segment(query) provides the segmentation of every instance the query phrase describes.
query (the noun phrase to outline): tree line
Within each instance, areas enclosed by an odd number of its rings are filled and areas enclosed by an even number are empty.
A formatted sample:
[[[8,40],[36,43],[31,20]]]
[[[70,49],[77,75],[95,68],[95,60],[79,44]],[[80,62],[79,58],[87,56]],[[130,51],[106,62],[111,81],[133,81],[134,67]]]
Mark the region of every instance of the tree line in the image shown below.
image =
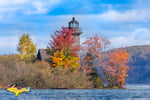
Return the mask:
[[[69,30],[68,27],[62,26],[61,30],[55,32],[51,35],[51,39],[48,44],[49,44],[46,50],[49,56],[47,61],[39,61],[37,58],[37,50],[36,46],[33,42],[28,34],[23,34],[20,38],[19,42],[17,46],[17,50],[20,54],[4,55],[0,56],[0,69],[1,67],[0,74],[0,87],[7,87],[12,84],[16,83],[20,86],[29,86],[32,88],[107,88],[103,85],[106,84],[110,88],[122,88],[125,84],[126,77],[128,77],[127,73],[129,69],[127,65],[129,61],[130,54],[126,52],[126,50],[122,48],[112,50],[108,50],[111,44],[106,38],[100,37],[96,35],[92,37],[88,37],[85,42],[81,45],[74,45],[76,36],[72,36],[74,30]]]

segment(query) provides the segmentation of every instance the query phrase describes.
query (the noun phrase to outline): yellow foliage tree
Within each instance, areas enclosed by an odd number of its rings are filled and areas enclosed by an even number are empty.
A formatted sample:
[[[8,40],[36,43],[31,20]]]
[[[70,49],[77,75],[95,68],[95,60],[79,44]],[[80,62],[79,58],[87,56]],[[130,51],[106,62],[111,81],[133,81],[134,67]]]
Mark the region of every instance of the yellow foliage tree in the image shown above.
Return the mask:
[[[56,67],[70,68],[76,68],[80,66],[79,61],[79,57],[73,56],[67,56],[67,57],[64,55],[62,49],[61,51],[57,50],[54,54],[54,56],[52,56],[52,60],[54,64],[52,65]]]
[[[36,50],[36,46],[37,45],[33,44],[33,42],[29,36],[28,34],[23,34],[20,39],[19,42],[19,44],[17,46],[17,51],[21,53],[19,55],[21,59],[26,60],[30,60],[34,58],[35,58],[36,53],[37,51]]]

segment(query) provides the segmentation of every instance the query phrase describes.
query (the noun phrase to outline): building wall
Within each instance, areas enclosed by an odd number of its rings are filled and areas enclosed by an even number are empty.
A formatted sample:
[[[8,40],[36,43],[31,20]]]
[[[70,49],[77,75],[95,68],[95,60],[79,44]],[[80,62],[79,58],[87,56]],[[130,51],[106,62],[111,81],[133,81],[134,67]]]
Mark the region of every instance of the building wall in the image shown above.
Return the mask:
[[[73,30],[73,36],[76,36],[75,40],[75,44],[74,42],[73,46],[80,45],[80,36],[79,27],[75,27],[73,28],[69,28]]]
[[[78,35],[77,37],[76,35],[75,42],[73,45],[73,46],[80,45],[80,35]]]

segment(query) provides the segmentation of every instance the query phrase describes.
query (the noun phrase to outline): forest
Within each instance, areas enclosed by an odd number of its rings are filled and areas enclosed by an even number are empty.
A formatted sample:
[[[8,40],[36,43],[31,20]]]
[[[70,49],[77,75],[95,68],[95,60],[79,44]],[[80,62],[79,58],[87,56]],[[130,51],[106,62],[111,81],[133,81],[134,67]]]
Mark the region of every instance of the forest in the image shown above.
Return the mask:
[[[90,89],[95,88],[93,89],[116,88],[122,88],[125,84],[126,79],[128,76],[127,74],[129,70],[129,66],[128,66],[130,55],[125,48],[120,48],[113,50],[108,49],[111,45],[108,39],[96,35],[92,37],[88,37],[82,45],[74,45],[76,36],[72,36],[73,32],[66,27],[62,26],[61,30],[57,30],[51,36],[52,40],[48,41],[47,52],[49,56],[46,61],[41,61],[37,59],[37,48],[36,46],[28,34],[23,34],[20,38],[19,42],[16,49],[19,53],[18,54],[4,55],[0,55],[0,87],[3,88],[7,87],[15,83],[20,87],[30,86],[33,89],[61,89],[59,88],[66,89]]]

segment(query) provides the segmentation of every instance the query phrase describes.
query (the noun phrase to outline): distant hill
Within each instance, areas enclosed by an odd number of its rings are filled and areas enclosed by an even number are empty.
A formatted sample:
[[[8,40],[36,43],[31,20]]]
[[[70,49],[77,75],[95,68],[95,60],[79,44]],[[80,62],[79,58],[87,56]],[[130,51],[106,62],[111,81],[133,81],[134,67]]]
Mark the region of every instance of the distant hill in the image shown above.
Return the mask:
[[[150,45],[144,45],[142,46],[137,46],[127,47],[127,53],[128,51],[131,55],[129,65],[130,66],[134,66],[132,67],[131,67],[129,73],[129,77],[127,79],[127,84],[150,84]]]
[[[130,69],[128,73],[129,77],[128,75],[126,83],[129,84],[150,84],[150,45],[144,45],[140,46],[135,46],[127,47],[125,48],[127,52],[129,52],[131,56],[130,57],[129,63],[128,66],[130,66]],[[85,55],[85,51],[83,54],[82,52],[81,58]],[[110,50],[110,51],[115,50],[117,49],[114,49]],[[108,52],[109,52],[109,51],[105,51]]]

